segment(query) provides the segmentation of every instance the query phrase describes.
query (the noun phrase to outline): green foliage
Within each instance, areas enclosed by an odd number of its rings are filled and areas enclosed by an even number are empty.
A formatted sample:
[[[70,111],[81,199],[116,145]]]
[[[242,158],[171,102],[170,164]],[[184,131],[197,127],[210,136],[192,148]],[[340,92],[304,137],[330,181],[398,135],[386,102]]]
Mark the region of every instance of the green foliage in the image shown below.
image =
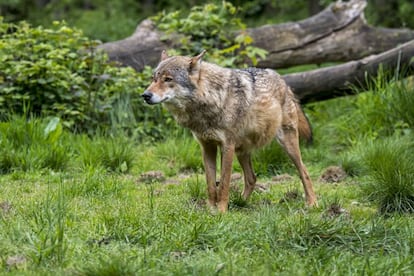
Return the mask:
[[[4,16],[7,21],[14,22],[25,20],[36,26],[40,25],[50,27],[53,21],[60,20],[65,20],[70,25],[82,29],[87,36],[104,41],[111,41],[123,38],[131,34],[135,28],[140,19],[146,17],[145,5],[133,0],[117,0],[109,1],[101,0],[75,1],[55,1],[7,0],[0,3],[0,15]]]
[[[295,21],[303,19],[311,15],[308,9],[309,1],[297,0],[280,0],[276,1],[268,0],[250,1],[234,0],[233,3],[240,8],[244,19],[249,22],[249,25],[256,26],[267,24],[271,24],[284,23],[290,21]],[[321,2],[330,2],[328,1],[318,1]]]
[[[408,0],[368,0],[368,4],[366,14],[369,22],[375,25],[379,25],[394,28],[405,27],[413,29],[414,25],[414,19],[412,15],[414,11],[414,6],[412,2]],[[391,11],[394,16],[389,16]]]
[[[152,115],[144,108],[140,95],[146,85],[150,75],[149,69],[139,74],[130,68],[121,68],[108,63],[107,58],[104,54],[95,50],[96,42],[85,38],[80,31],[70,28],[65,24],[56,22],[53,29],[45,29],[41,27],[33,28],[23,22],[16,25],[0,22],[0,113],[30,114],[46,116],[56,116],[61,118],[63,125],[77,131],[83,131],[94,132],[98,127],[102,130],[127,129],[139,129],[134,132],[141,136],[148,134],[158,137],[160,130],[153,124],[158,120],[166,118],[165,114],[155,109]],[[141,129],[137,126],[143,122]],[[145,124],[146,120],[152,123]]]
[[[206,4],[203,6],[194,6],[188,14],[183,14],[179,11],[168,13],[163,12],[151,18],[156,22],[158,28],[168,34],[163,38],[168,40],[173,33],[180,33],[180,50],[173,50],[173,54],[194,55],[205,49],[209,52],[208,58],[212,61],[228,67],[236,67],[248,63],[256,65],[259,59],[264,58],[267,53],[265,50],[252,46],[253,39],[245,31],[246,26],[242,23],[241,19],[236,16],[238,10],[231,3],[223,1],[221,5],[211,4]],[[237,36],[233,39],[231,34],[241,30]]]
[[[384,214],[388,214],[393,212],[397,212],[401,213],[414,211],[414,155],[412,137],[404,139],[399,139],[391,138],[373,143],[362,149],[363,158],[368,170],[369,180],[365,186],[365,193],[368,194],[370,199],[378,203],[380,212]]]

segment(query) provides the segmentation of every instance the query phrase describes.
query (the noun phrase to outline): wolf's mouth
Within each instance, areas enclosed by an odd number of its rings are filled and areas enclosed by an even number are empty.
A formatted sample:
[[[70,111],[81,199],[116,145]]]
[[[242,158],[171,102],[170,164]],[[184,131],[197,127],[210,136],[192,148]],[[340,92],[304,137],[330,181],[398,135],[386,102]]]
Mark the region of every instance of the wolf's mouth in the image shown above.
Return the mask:
[[[158,96],[147,90],[141,95],[144,100],[147,104],[153,105],[162,103],[170,99],[169,95],[161,99]]]

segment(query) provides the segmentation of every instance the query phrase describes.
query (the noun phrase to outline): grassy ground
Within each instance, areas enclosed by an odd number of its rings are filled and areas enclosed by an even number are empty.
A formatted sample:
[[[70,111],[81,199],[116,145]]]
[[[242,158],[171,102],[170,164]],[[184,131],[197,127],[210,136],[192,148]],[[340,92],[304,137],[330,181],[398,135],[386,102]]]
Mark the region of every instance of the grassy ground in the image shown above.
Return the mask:
[[[10,208],[2,215],[0,243],[2,250],[3,272],[46,274],[115,275],[149,274],[154,275],[213,274],[217,273],[242,275],[280,273],[301,275],[341,273],[396,274],[413,272],[412,247],[414,240],[412,233],[413,222],[411,217],[399,215],[385,218],[378,215],[373,205],[366,202],[354,178],[337,184],[316,183],[316,189],[319,195],[320,207],[313,209],[304,208],[302,199],[279,202],[285,193],[298,186],[298,179],[271,185],[269,191],[255,193],[247,206],[239,207],[234,193],[230,213],[223,215],[211,215],[198,200],[195,185],[204,191],[202,175],[194,175],[179,184],[139,183],[135,175],[112,175],[93,169],[83,174],[42,172],[24,173],[14,173],[1,178],[2,199],[10,203]],[[345,211],[335,209],[334,204],[340,204]]]
[[[377,99],[374,93],[348,99],[307,106],[307,111],[314,126],[315,142],[313,146],[303,147],[303,157],[314,181],[319,200],[319,208],[305,208],[300,181],[293,167],[276,145],[257,152],[255,162],[261,186],[247,203],[240,198],[241,180],[234,180],[229,213],[223,215],[210,213],[203,203],[206,196],[204,178],[199,148],[192,138],[183,134],[168,139],[162,144],[135,143],[127,138],[76,136],[60,130],[58,123],[45,121],[15,119],[1,125],[0,154],[0,272],[21,275],[259,275],[322,275],[339,274],[396,275],[413,273],[414,222],[410,213],[381,214],[381,195],[372,198],[375,183],[381,184],[386,175],[378,180],[372,175],[385,160],[379,164],[364,162],[363,159],[375,158],[379,137],[386,136],[396,143],[381,142],[381,146],[393,152],[393,145],[412,147],[412,139],[398,140],[403,136],[412,137],[406,125],[392,121],[393,133],[384,133],[391,127],[377,128],[371,118],[380,119],[359,107]],[[330,165],[341,165],[349,175],[345,179],[335,183],[326,183],[318,179]],[[273,175],[287,173],[292,176],[280,181],[272,180]],[[410,174],[414,167],[400,165]],[[410,198],[412,192],[409,188],[403,192]],[[414,186],[409,177],[406,183],[409,187]],[[358,125],[365,128],[364,133],[357,129]],[[408,154],[406,163],[413,163]],[[240,167],[235,163],[234,170],[238,172]]]

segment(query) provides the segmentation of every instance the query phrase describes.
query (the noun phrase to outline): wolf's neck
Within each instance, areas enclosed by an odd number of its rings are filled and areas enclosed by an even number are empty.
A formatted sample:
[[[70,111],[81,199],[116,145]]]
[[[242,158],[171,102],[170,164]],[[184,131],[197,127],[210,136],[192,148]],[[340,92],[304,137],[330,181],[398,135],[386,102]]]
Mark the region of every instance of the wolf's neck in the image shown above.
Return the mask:
[[[219,99],[224,100],[222,98],[228,88],[229,84],[229,80],[232,69],[224,68],[214,64],[206,62],[203,62],[201,65],[199,77],[196,86],[197,90],[196,94],[204,99],[208,102],[213,99],[215,103]],[[215,98],[217,97],[220,99]]]

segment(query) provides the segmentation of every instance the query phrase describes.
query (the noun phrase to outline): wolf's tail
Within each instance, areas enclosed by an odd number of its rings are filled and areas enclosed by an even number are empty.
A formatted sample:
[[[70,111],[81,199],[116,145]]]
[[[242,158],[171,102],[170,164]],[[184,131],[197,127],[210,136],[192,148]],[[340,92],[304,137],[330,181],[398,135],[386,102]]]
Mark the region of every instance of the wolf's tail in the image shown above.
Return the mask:
[[[313,135],[311,126],[308,120],[299,103],[296,103],[297,107],[298,123],[298,129],[300,138],[303,138],[308,144],[312,144],[313,140]]]

